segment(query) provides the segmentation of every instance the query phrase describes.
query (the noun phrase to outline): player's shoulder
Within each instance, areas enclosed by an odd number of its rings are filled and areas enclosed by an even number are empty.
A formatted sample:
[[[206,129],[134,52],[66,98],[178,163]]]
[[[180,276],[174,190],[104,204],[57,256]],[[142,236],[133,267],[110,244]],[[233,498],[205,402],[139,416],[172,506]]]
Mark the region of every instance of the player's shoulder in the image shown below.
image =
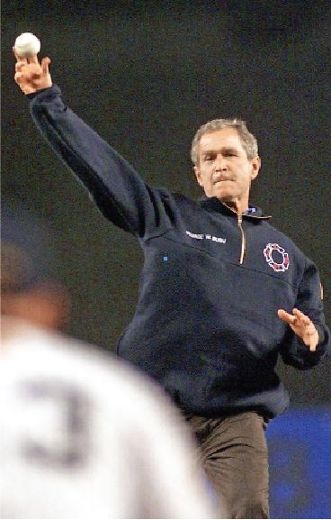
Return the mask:
[[[8,376],[15,380],[22,379],[56,381],[58,385],[68,385],[84,393],[88,398],[103,408],[105,412],[119,416],[131,414],[133,418],[139,413],[141,419],[144,414],[153,415],[158,414],[160,407],[168,407],[168,400],[156,384],[113,354],[91,344],[60,334],[27,326],[23,328],[7,342],[6,355],[2,357]]]

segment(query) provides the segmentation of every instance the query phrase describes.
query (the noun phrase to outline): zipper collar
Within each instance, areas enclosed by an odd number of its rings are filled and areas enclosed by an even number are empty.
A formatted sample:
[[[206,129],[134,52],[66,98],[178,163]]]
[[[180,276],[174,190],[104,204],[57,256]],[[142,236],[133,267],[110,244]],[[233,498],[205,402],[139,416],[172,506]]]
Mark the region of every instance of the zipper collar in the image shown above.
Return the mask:
[[[198,200],[200,205],[208,210],[212,210],[221,213],[229,215],[238,217],[237,213],[224,203],[215,197],[205,197],[205,196]],[[263,215],[262,209],[253,205],[249,205],[248,212],[241,214],[244,219],[259,221],[257,220],[267,220],[272,217],[270,216]]]

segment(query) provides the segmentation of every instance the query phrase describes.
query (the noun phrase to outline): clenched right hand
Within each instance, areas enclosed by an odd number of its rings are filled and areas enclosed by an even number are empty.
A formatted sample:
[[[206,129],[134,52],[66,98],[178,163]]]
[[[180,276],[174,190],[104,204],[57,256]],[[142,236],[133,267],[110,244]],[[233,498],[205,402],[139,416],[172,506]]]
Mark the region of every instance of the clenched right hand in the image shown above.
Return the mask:
[[[40,63],[36,55],[27,58],[19,57],[16,53],[14,47],[13,51],[17,61],[15,67],[15,75],[14,77],[15,81],[19,86],[25,95],[33,93],[45,88],[52,86],[52,80],[49,71],[49,65],[52,61],[47,57],[43,58]]]

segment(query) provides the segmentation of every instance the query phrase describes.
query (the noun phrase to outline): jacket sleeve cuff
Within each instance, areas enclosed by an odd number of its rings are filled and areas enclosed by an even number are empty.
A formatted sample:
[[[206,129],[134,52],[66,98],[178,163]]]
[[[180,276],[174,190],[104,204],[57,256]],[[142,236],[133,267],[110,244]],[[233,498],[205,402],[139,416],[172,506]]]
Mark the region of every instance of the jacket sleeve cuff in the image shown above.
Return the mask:
[[[29,100],[31,103],[34,99],[38,99],[38,102],[47,99],[53,98],[54,96],[61,95],[61,91],[59,87],[55,84],[54,84],[50,87],[48,87],[37,91],[26,96]]]
[[[308,346],[304,344],[301,339],[297,338],[297,354],[303,359],[307,361],[313,365],[317,364],[321,358],[328,354],[330,349],[329,346],[329,338],[328,338],[324,328],[320,326],[315,324],[319,337],[319,342],[316,347],[316,351],[310,351]]]
[[[329,334],[327,330],[318,324],[315,324],[319,337],[319,342],[317,346],[316,352],[320,352],[320,354],[323,354],[327,352],[330,354],[331,352],[331,348]]]

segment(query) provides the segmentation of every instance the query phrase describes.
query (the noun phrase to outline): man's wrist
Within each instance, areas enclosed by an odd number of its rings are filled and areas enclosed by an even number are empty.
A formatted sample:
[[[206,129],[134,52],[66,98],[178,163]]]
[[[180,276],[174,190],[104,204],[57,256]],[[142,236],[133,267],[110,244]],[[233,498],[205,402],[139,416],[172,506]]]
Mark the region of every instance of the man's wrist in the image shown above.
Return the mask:
[[[39,89],[31,93],[26,94],[26,97],[28,97],[28,99],[32,99],[43,92],[44,92],[52,88],[54,86],[52,85],[49,86],[41,89]]]

